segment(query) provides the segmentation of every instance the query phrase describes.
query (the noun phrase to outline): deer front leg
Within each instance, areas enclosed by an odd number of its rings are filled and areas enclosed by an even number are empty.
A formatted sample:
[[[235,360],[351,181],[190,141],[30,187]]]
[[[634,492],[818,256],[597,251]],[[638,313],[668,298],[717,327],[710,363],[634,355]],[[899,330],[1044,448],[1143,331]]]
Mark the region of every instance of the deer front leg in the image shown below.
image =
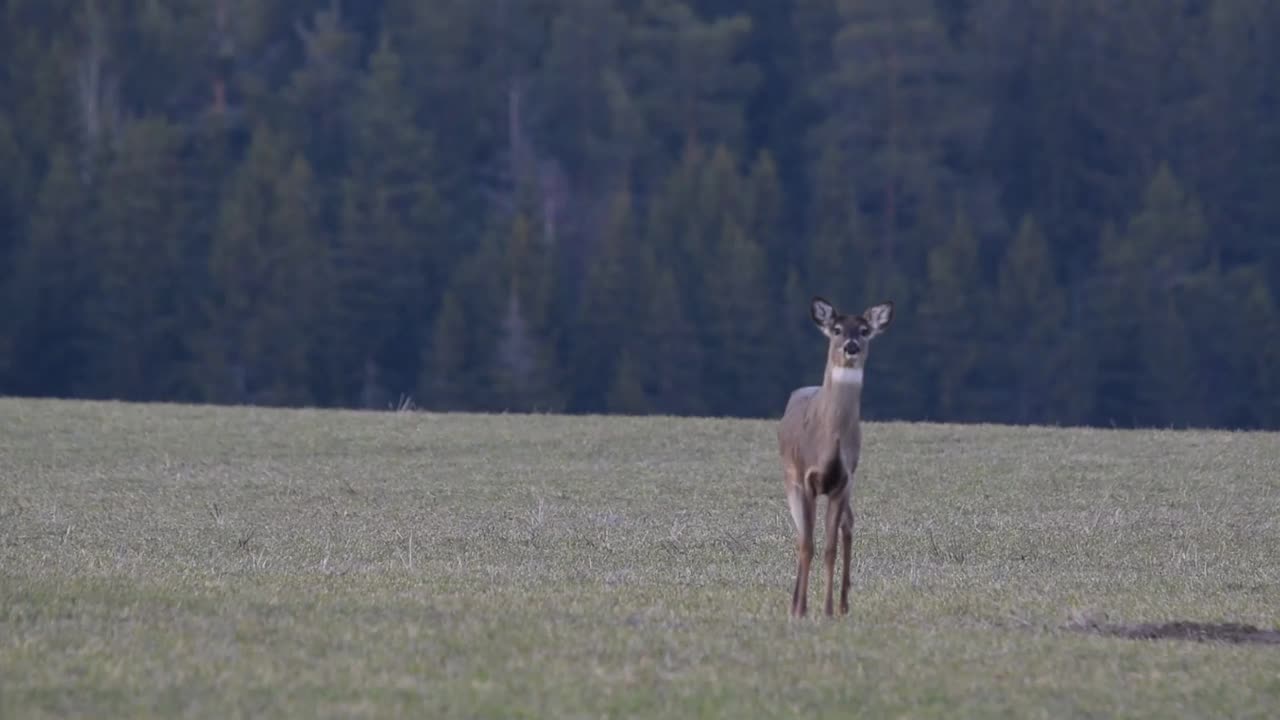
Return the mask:
[[[787,491],[790,510],[797,530],[797,544],[798,562],[797,575],[793,592],[791,612],[793,617],[803,617],[807,611],[808,578],[813,551],[813,539],[816,499],[809,489],[807,482],[802,485],[794,483],[788,483]]]
[[[824,611],[827,616],[833,616],[833,600],[835,576],[834,572],[837,553],[840,546],[838,542],[840,537],[842,520],[845,507],[844,496],[828,497],[825,529],[824,565],[825,573],[825,600]],[[842,592],[842,602],[847,600],[846,593]],[[847,549],[845,555],[846,563],[848,559]]]
[[[840,605],[841,615],[849,613],[849,602],[848,598],[850,587],[851,555],[851,545],[853,525],[853,518],[848,493],[846,489],[846,493],[839,504],[842,508],[839,521],[839,531],[843,557],[843,570]]]

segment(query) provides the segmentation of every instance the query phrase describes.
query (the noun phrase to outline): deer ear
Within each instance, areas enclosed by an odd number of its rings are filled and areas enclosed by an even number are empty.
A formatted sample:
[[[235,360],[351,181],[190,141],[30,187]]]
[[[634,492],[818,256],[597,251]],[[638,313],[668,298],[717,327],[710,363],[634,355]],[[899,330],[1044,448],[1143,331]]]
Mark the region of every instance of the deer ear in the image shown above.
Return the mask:
[[[837,313],[832,305],[827,301],[820,297],[814,297],[811,304],[811,316],[813,320],[824,333],[827,333],[835,321]]]
[[[872,329],[873,333],[879,333],[884,331],[888,326],[892,320],[893,308],[893,303],[890,301],[868,308],[864,313],[864,317]]]

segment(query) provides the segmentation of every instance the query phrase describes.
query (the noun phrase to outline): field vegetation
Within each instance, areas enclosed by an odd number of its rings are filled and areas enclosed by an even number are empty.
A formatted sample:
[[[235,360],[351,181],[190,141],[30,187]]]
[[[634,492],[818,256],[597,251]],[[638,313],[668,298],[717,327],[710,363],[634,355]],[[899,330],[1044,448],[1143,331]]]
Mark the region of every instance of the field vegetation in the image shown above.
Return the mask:
[[[359,412],[0,399],[0,717],[827,717],[1265,717],[1280,706],[1280,645],[1224,639],[1125,639],[1088,631],[1141,623],[1244,623],[1263,641],[1280,625],[1280,441],[1267,433],[1067,429],[879,423],[868,426],[856,496],[852,614],[843,618],[787,619],[795,553],[770,421],[746,420]],[[823,589],[815,572],[810,608]]]

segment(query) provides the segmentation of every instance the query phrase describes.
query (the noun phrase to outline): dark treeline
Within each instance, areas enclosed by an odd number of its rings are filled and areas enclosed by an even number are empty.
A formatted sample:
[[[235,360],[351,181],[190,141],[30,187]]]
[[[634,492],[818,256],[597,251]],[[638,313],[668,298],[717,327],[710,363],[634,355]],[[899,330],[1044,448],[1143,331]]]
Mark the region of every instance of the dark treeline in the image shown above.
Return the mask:
[[[874,418],[1121,425],[1280,427],[1280,43],[1280,4],[1270,0],[349,0],[0,0],[0,392],[22,395],[388,408],[408,397],[425,409],[779,415],[790,388],[819,379],[825,342],[808,321],[808,298],[821,293],[849,311],[892,298],[895,324],[872,355],[866,402]]]

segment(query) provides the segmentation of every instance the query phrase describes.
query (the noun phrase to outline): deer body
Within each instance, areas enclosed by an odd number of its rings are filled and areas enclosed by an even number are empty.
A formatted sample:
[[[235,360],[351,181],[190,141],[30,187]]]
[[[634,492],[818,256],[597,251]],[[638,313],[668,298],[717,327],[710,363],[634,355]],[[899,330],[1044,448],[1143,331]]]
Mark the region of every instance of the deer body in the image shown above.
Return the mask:
[[[861,450],[861,392],[868,348],[872,339],[886,328],[892,316],[892,303],[878,304],[859,316],[843,316],[822,298],[814,298],[811,310],[813,320],[829,339],[828,359],[822,385],[798,388],[791,394],[778,428],[779,451],[783,462],[785,491],[797,535],[798,566],[791,607],[792,616],[804,616],[807,610],[808,579],[812,557],[817,497],[827,496],[825,566],[826,580],[825,614],[833,615],[834,569],[838,549],[843,548],[843,569],[840,606],[842,613],[847,613],[850,582],[852,515],[850,499]]]

